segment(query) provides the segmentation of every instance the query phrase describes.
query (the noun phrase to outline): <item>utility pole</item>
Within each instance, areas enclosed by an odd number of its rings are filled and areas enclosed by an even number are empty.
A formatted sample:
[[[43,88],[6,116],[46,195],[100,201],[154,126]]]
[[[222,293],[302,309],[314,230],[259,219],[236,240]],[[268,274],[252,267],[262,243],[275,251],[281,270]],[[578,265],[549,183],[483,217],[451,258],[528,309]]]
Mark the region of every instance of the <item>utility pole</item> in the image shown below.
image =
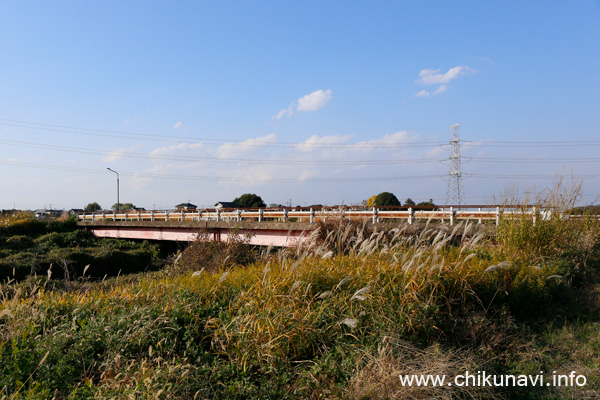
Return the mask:
[[[458,130],[460,123],[449,126],[452,131],[452,137],[449,143],[451,146],[451,151],[449,159],[450,163],[447,196],[448,205],[462,205],[464,197],[464,188],[462,180],[460,144],[460,140]]]

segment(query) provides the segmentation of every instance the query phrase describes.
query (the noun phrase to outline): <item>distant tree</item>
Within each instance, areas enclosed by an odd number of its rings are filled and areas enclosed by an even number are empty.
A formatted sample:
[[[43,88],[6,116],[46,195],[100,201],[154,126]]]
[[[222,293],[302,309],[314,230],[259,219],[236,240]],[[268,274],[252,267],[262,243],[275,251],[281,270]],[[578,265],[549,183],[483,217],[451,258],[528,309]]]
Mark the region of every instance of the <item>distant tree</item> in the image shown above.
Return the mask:
[[[92,212],[101,210],[102,208],[97,202],[93,202],[86,205],[86,206],[84,209],[85,212]]]
[[[376,196],[373,206],[377,206],[381,207],[388,206],[401,206],[400,202],[395,195],[389,192],[382,192]]]
[[[416,206],[427,206],[434,207],[435,205],[435,204],[432,199],[428,199],[430,200],[428,201],[419,202]]]
[[[248,193],[242,195],[239,197],[234,199],[233,202],[237,203],[240,207],[245,208],[254,208],[265,207],[266,205],[260,196],[253,194]]]
[[[410,198],[407,198],[405,201],[404,205],[408,207],[410,207],[415,206],[415,202]]]
[[[370,197],[367,201],[367,206],[369,207],[373,207],[374,205],[374,203],[376,199],[377,195],[374,195]]]
[[[124,212],[129,211],[135,208],[134,204],[132,203],[120,203],[119,206],[116,202],[111,208],[114,212]],[[118,210],[117,208],[118,206]]]

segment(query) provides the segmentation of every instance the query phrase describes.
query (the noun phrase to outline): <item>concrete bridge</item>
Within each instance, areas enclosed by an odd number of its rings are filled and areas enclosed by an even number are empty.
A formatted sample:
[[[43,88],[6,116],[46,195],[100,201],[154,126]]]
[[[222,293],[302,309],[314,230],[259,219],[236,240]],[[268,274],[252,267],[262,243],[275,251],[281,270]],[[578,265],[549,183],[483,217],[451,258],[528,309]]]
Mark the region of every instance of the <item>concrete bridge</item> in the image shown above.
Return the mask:
[[[91,221],[78,221],[78,225],[84,227],[98,237],[105,237],[131,239],[163,240],[178,241],[194,241],[200,236],[210,240],[226,241],[233,237],[248,235],[250,244],[257,245],[288,247],[296,245],[301,238],[308,236],[315,227],[315,224],[306,223],[256,222],[240,221],[242,222],[222,221],[179,221],[175,220],[163,221],[99,220]]]
[[[101,237],[156,240],[192,241],[202,234],[208,239],[224,241],[235,235],[249,235],[250,244],[259,245],[269,245],[287,247],[295,245],[317,227],[319,221],[339,220],[344,218],[365,221],[372,224],[382,224],[386,225],[404,223],[412,224],[420,220],[432,220],[452,225],[461,220],[470,220],[478,222],[491,221],[497,224],[505,210],[497,206],[461,206],[430,209],[418,209],[414,208],[394,209],[377,208],[367,209],[354,209],[341,207],[332,209],[302,209],[298,208],[268,209],[205,210],[171,212],[167,211],[138,211],[122,213],[113,213],[101,212],[78,214],[78,225],[84,227],[95,235]]]

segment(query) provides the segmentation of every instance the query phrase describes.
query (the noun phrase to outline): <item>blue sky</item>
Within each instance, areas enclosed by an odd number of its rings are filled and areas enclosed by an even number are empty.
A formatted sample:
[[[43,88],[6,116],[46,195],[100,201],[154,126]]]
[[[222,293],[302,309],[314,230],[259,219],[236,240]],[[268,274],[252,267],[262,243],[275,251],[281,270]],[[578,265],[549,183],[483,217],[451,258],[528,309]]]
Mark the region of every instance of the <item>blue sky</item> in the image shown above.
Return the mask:
[[[108,209],[116,200],[115,175],[105,169],[109,167],[121,173],[121,200],[148,208],[170,208],[185,200],[205,207],[247,193],[260,194],[267,203],[302,205],[356,203],[382,191],[391,191],[401,199],[446,201],[450,125],[460,122],[466,203],[483,204],[512,186],[520,193],[539,191],[552,184],[554,174],[582,176],[584,193],[581,203],[599,202],[600,187],[600,111],[600,1],[455,2],[353,1],[128,2],[20,1],[0,4],[0,184],[0,208],[80,208],[95,200]]]

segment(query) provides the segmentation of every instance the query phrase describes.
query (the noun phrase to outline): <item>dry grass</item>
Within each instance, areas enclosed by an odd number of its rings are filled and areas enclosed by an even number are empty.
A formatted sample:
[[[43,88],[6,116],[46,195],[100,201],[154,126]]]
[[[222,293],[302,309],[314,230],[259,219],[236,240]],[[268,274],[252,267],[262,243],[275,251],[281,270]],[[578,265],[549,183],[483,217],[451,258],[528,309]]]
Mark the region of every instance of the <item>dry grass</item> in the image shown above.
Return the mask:
[[[589,279],[594,272],[590,269],[589,261],[597,256],[597,251],[600,244],[600,222],[596,215],[584,215],[574,218],[572,214],[576,204],[581,197],[581,182],[571,180],[570,184],[564,178],[558,178],[552,189],[543,190],[534,198],[520,199],[513,195],[505,195],[507,202],[513,204],[527,204],[510,217],[503,218],[497,230],[497,240],[505,256],[517,261],[538,265],[562,263],[568,267],[558,272],[567,279],[578,281]]]
[[[1,288],[0,306],[0,393],[9,398],[232,398],[349,398],[353,399],[392,398],[502,398],[510,392],[473,387],[431,388],[401,387],[398,374],[422,373],[451,375],[476,370],[518,372],[519,365],[511,366],[511,359],[525,360],[522,343],[532,341],[515,320],[515,310],[554,301],[554,292],[566,293],[571,289],[567,280],[555,278],[556,265],[533,265],[507,253],[508,243],[495,245],[469,222],[441,230],[425,223],[417,234],[407,235],[407,225],[387,231],[371,230],[367,224],[345,223],[313,233],[312,240],[298,248],[266,253],[249,263],[246,252],[237,253],[237,243],[196,242],[168,270],[73,286],[69,291],[53,288],[43,279]],[[529,367],[538,369],[541,357],[532,357]],[[599,250],[595,241],[590,252]],[[589,361],[589,354],[577,362]]]
[[[195,241],[190,244],[183,252],[178,255],[168,270],[173,273],[181,273],[185,271],[205,271],[208,273],[214,273],[221,269],[239,266],[247,266],[256,261],[256,255],[254,249],[249,245],[250,237],[232,233],[226,242],[214,241],[211,236],[210,232],[200,231]]]
[[[489,387],[443,386],[407,386],[401,384],[400,375],[417,375],[446,376],[448,380],[467,371],[490,371],[490,366],[474,355],[472,350],[446,350],[437,345],[421,349],[410,343],[399,341],[394,341],[386,337],[381,345],[377,354],[367,356],[367,362],[350,381],[348,399],[449,399],[500,399],[505,398],[504,394],[495,392]]]

